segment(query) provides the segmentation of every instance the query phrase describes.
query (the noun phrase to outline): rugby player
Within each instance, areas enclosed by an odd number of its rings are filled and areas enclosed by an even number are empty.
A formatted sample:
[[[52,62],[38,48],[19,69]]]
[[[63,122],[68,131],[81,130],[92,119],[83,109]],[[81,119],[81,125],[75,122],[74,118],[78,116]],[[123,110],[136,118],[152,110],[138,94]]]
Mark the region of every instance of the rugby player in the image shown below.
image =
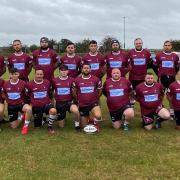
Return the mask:
[[[20,40],[14,40],[12,45],[14,52],[14,53],[9,56],[8,59],[8,67],[9,71],[13,68],[19,69],[18,70],[18,71],[20,75],[19,74],[19,79],[23,80],[27,82],[29,80],[28,77],[29,73],[31,72],[32,66],[32,61],[31,57],[22,51],[22,44]]]
[[[72,94],[72,90],[73,82],[74,79],[68,76],[68,66],[63,64],[61,64],[60,69],[60,73],[59,77],[54,78],[52,84],[53,90],[55,91],[55,95],[54,97],[56,102],[57,116],[57,120],[59,123],[59,127],[63,128],[65,124],[66,112],[68,111],[72,113],[73,113],[74,116],[75,128],[76,129],[78,133],[80,129],[79,123],[80,119],[79,111],[77,106],[74,102]]]
[[[91,67],[91,75],[93,75],[99,78],[99,80],[100,78],[101,80],[104,75],[106,71],[106,60],[104,56],[100,53],[98,51],[98,46],[96,41],[95,40],[91,40],[89,43],[89,53],[84,56],[83,56],[82,60],[82,64],[85,63],[89,63]]]
[[[175,81],[172,83],[170,85],[167,91],[167,95],[172,104],[172,106],[174,110],[175,117],[176,123],[176,129],[179,130],[180,130],[180,71],[178,71],[176,77],[176,81]]]
[[[30,105],[24,103],[24,96],[26,92],[26,83],[22,80],[19,79],[20,74],[18,69],[14,68],[13,67],[10,71],[10,80],[4,82],[3,87],[3,93],[6,99],[6,100],[8,107],[8,113],[10,124],[12,128],[17,128],[18,126],[21,122],[21,120],[18,120],[18,113],[24,113],[25,115],[25,119],[24,124],[21,131],[22,134],[27,134],[28,130],[28,125],[29,125],[32,114],[32,109]]]
[[[113,40],[111,43],[111,45],[112,51],[108,54],[105,56],[107,65],[107,78],[111,78],[111,72],[113,68],[118,68],[121,72],[121,76],[124,77],[125,77],[125,75],[129,72],[130,68],[130,64],[129,57],[128,53],[127,53],[121,49],[121,46],[118,40]]]
[[[132,86],[129,80],[128,80],[123,77],[121,77],[121,73],[120,70],[115,68],[116,69],[112,69],[112,78],[107,79],[104,84],[103,89],[103,94],[106,96],[107,100],[107,104],[110,114],[112,122],[112,126],[116,129],[118,129],[123,125],[124,130],[128,130],[128,126],[129,122],[134,116],[134,111],[130,104],[130,97],[132,93]],[[122,122],[122,116],[124,116],[124,125]]]
[[[156,72],[158,68],[158,76],[159,80],[165,89],[167,89],[171,83],[175,81],[175,76],[177,72],[179,69],[179,58],[176,54],[172,52],[172,45],[171,41],[168,40],[164,42],[163,51],[157,54],[154,60],[154,67]],[[169,100],[170,112],[172,118],[173,120],[174,112],[174,111],[170,102]]]
[[[42,37],[40,40],[40,49],[34,51],[33,54],[33,63],[34,69],[42,69],[44,73],[44,79],[46,79],[50,81],[51,82],[54,77],[54,71],[58,66],[58,56],[56,52],[52,49],[49,48],[49,41],[47,37]]]
[[[164,94],[164,92],[163,88],[161,84],[154,81],[154,77],[153,73],[149,72],[148,72],[145,77],[145,82],[143,82],[136,87],[136,98],[140,105],[143,125],[146,130],[150,130],[154,127],[153,125],[155,120],[155,124],[156,128],[160,128],[161,126],[161,122],[162,122],[169,119],[170,118],[170,114],[168,110],[167,109],[163,107],[162,103]]]
[[[32,111],[34,118],[34,127],[41,127],[42,125],[42,120],[44,112],[47,116],[48,114],[48,130],[49,134],[54,134],[55,132],[53,128],[53,124],[56,118],[57,111],[56,110],[52,104],[50,99],[49,94],[51,90],[50,86],[50,82],[46,79],[43,79],[44,75],[43,70],[41,69],[36,69],[35,72],[35,77],[34,79],[27,83],[27,90],[31,100],[32,110]]]
[[[76,77],[80,74],[81,58],[80,56],[75,53],[76,48],[74,43],[70,42],[69,42],[66,47],[66,54],[60,58],[60,66],[58,67],[61,67],[61,64],[66,64],[64,65],[68,66],[68,76],[71,77],[75,78]]]
[[[81,127],[83,128],[87,125],[90,118],[90,112],[95,120],[94,122],[97,126],[98,131],[99,129],[98,122],[101,121],[101,110],[99,104],[99,99],[102,94],[102,84],[100,80],[95,76],[91,75],[91,68],[89,63],[85,63],[82,65],[82,69],[81,76],[75,78],[73,85],[73,93],[78,103],[80,115],[81,117]]]
[[[6,66],[5,59],[1,54],[0,57],[0,76],[2,76],[6,71]]]

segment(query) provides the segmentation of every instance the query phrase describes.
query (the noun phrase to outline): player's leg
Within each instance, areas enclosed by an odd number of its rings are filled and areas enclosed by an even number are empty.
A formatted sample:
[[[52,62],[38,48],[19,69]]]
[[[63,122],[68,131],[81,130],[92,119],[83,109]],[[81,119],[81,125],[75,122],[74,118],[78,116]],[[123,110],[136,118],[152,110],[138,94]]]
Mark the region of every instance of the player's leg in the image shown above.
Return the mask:
[[[176,129],[179,130],[180,130],[180,111],[175,111],[175,115],[176,125]]]
[[[90,108],[88,107],[79,107],[80,117],[80,126],[82,129],[87,125],[88,125],[89,120],[89,116]]]
[[[28,128],[32,115],[32,108],[29,104],[25,104],[22,109],[22,110],[25,115],[25,119],[24,124],[21,131],[22,134],[27,134],[28,130]]]
[[[124,128],[123,126],[124,130],[128,130],[129,123],[134,117],[134,109],[129,106],[126,106],[124,112],[123,111],[124,119]]]
[[[154,113],[151,113],[147,115],[142,115],[142,120],[144,129],[146,130],[150,130],[154,128]]]
[[[91,110],[91,112],[94,118],[94,124],[99,132],[100,129],[100,125],[99,122],[102,121],[102,117],[101,110],[99,105],[95,105]]]
[[[18,106],[8,106],[8,114],[11,128],[15,129],[16,128],[18,127],[21,122],[21,121],[18,120],[18,114],[19,110]]]
[[[73,113],[73,117],[75,125],[76,132],[77,131],[81,130],[80,129],[80,115],[77,105],[73,104],[71,104],[70,107],[69,111],[72,113]]]
[[[43,108],[41,107],[32,107],[32,112],[34,120],[34,127],[37,127],[35,128],[40,127],[42,126],[43,111]]]
[[[57,111],[52,104],[50,104],[45,107],[45,112],[48,116],[48,130],[49,134],[54,134],[55,132],[53,128],[54,121],[56,120],[57,116]]]
[[[115,111],[117,112],[110,112],[111,119],[112,123],[112,127],[115,129],[120,129],[122,125],[122,113],[119,111]]]
[[[65,104],[64,103],[56,102],[57,117],[58,124],[60,128],[64,128],[65,124],[65,120],[66,114]]]
[[[156,124],[157,128],[162,126],[161,125],[162,122],[167,120],[170,119],[170,115],[169,111],[165,108],[161,108],[157,113],[158,116],[156,120],[157,126]]]

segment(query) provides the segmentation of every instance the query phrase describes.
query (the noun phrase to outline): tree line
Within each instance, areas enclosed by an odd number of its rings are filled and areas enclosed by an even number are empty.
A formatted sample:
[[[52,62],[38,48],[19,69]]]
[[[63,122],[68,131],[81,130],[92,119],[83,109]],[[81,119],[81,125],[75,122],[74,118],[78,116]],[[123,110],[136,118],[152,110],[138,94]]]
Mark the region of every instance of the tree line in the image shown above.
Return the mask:
[[[68,39],[62,39],[59,41],[58,41],[54,39],[50,39],[49,42],[49,47],[53,49],[59,54],[61,54],[65,52],[66,47],[69,41],[70,42],[72,41]],[[99,44],[99,51],[103,54],[111,50],[111,41],[117,38],[110,36],[106,36]],[[83,40],[78,42],[74,42],[76,46],[76,53],[82,54],[80,53],[86,53],[90,50],[88,50],[88,45],[90,41],[90,39],[83,39]],[[29,46],[25,45],[23,47],[23,51],[30,54],[35,50],[39,48],[39,46],[35,44],[33,44]],[[11,44],[7,47],[3,47],[1,48],[1,52],[3,55],[7,55],[13,52],[13,49]],[[180,40],[171,40],[172,42],[173,50],[176,51],[180,51]]]

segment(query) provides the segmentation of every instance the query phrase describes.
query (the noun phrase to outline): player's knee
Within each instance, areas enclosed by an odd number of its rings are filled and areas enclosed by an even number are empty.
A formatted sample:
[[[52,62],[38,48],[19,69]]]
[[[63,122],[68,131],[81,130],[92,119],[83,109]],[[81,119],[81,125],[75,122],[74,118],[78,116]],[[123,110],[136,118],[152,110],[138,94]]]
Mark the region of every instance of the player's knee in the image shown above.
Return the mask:
[[[116,122],[112,122],[112,125],[114,129],[120,129],[121,125],[120,121],[114,121]]]
[[[57,114],[57,110],[55,108],[51,108],[49,111],[49,114],[52,115],[56,115]]]
[[[125,110],[124,114],[125,118],[126,119],[130,119],[134,118],[134,110],[131,108],[127,108],[129,109]]]
[[[153,124],[148,125],[144,126],[144,129],[149,131],[150,130],[154,129],[153,128]]]
[[[168,110],[164,108],[163,108],[158,115],[163,119],[166,120],[170,119],[170,114]]]

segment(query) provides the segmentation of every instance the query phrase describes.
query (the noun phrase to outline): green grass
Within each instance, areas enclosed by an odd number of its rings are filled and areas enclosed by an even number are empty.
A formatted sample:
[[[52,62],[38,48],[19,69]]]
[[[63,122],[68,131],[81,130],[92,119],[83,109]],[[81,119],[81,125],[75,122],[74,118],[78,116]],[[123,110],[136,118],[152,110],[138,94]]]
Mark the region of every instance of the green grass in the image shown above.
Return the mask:
[[[105,103],[105,98],[101,97],[103,116],[102,129],[100,133],[92,135],[82,134],[84,133],[77,134],[74,130],[71,115],[68,115],[65,129],[59,129],[57,125],[55,125],[56,131],[57,133],[53,136],[49,136],[46,128],[34,129],[32,123],[30,127],[29,134],[23,137],[20,132],[20,128],[13,130],[9,128],[8,124],[3,125],[3,130],[0,134],[1,138],[0,149],[0,179],[62,179],[83,180],[100,179],[105,180],[128,179],[180,179],[180,132],[175,130],[174,131],[175,122],[164,122],[162,129],[147,132],[140,127],[140,118],[139,107],[137,104],[135,110],[136,115],[134,120],[132,121],[130,131],[116,130],[112,129],[110,120]]]

